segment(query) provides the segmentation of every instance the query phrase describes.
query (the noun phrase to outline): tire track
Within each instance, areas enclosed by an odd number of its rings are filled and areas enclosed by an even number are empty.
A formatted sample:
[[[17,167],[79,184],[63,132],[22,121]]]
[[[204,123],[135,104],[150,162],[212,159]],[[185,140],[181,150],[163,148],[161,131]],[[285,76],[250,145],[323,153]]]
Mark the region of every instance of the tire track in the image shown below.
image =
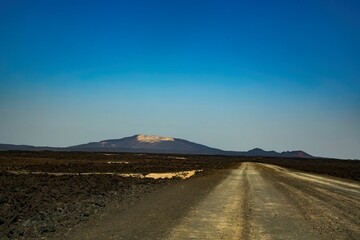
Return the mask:
[[[225,179],[201,202],[192,210],[187,215],[171,232],[168,238],[172,240],[183,239],[240,239],[242,232],[241,230],[244,226],[244,222],[242,209],[243,203],[243,181],[244,165],[242,165],[237,169],[232,170],[226,179]]]
[[[298,208],[295,206],[294,202],[275,187],[274,182],[270,179],[269,172],[265,171],[255,163],[246,163],[248,180],[251,186],[249,196],[252,196],[249,200],[251,203],[251,216],[249,221],[251,232],[249,239],[265,239],[263,240],[272,239],[305,239],[314,240],[320,239],[312,227],[305,219]]]
[[[242,237],[239,239],[248,240],[249,240],[252,232],[250,221],[251,221],[251,211],[252,207],[251,200],[253,198],[251,189],[251,185],[248,178],[247,173],[247,164],[242,164],[244,165],[243,178],[243,188],[242,195],[244,199],[243,200],[242,208],[243,210],[243,222]]]

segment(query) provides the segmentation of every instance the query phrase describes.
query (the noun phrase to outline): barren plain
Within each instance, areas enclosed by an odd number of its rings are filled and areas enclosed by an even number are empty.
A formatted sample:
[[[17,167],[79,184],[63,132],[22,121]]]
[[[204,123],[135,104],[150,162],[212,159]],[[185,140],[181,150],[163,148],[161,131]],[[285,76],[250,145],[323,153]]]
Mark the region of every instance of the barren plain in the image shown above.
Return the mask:
[[[359,161],[348,161],[324,159],[286,159],[185,155],[136,154],[59,152],[0,152],[0,239],[195,239],[360,239],[360,187],[359,180],[360,166]],[[191,172],[196,173],[189,178],[181,177]],[[170,176],[174,178],[160,178],[152,176]]]

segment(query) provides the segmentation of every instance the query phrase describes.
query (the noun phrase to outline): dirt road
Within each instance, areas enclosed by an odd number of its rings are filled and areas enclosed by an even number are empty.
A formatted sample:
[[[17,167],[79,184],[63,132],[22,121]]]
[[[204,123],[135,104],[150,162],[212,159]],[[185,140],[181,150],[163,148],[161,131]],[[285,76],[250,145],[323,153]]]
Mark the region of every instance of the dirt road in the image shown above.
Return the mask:
[[[66,237],[70,239],[308,239],[360,239],[360,184],[356,182],[293,171],[275,166],[255,163],[243,163],[239,168],[226,171],[218,170],[212,174],[196,177],[167,187],[151,194],[135,203],[126,210],[116,206],[109,207],[103,215],[91,222],[70,231]]]

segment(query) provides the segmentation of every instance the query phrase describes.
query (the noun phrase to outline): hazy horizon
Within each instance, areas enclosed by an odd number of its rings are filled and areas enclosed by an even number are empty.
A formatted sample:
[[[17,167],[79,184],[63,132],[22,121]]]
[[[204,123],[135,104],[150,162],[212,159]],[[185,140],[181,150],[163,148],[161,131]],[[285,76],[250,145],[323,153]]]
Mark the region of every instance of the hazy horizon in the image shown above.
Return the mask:
[[[301,150],[315,156],[360,160],[360,2],[354,1],[245,1],[135,1],[50,1],[1,1],[0,9],[0,143],[63,147],[100,140],[121,138],[141,133],[180,138],[224,150],[245,151],[255,148],[278,151]]]

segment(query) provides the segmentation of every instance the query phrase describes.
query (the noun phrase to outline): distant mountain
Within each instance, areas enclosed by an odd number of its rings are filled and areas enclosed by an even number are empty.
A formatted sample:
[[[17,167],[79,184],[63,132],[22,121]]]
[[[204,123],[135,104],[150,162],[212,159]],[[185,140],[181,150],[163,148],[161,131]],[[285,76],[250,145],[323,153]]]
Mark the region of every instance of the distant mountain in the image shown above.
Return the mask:
[[[37,147],[26,145],[21,145],[5,144],[0,144],[0,149],[1,151],[8,150],[29,150],[29,151],[33,150],[37,150]]]
[[[98,142],[93,142],[86,144],[79,145],[66,148],[67,150],[76,151],[99,151],[122,152],[138,152],[161,153],[167,153],[200,154],[218,154],[222,152],[222,150],[208,147],[207,146],[180,139],[168,137],[164,137],[140,134],[133,136],[120,139],[116,139],[106,140]]]
[[[259,148],[256,148],[246,152],[232,151],[226,151],[210,147],[196,143],[181,139],[169,137],[165,137],[150,135],[139,134],[134,136],[117,139],[113,139],[72,146],[64,148],[40,147],[22,145],[0,144],[0,151],[9,150],[18,150],[39,151],[43,150],[64,151],[78,151],[101,152],[134,152],[157,153],[189,154],[219,155],[240,156],[284,157],[312,158],[312,156],[302,151],[289,151],[280,153],[273,151],[265,151]]]
[[[285,151],[280,153],[275,151],[266,151],[262,149],[258,148],[257,148],[244,152],[233,152],[229,153],[232,155],[251,156],[273,157],[286,157],[305,158],[311,158],[314,157],[310,155],[305,152],[300,150],[296,151]]]
[[[39,147],[28,145],[23,145],[5,144],[0,144],[0,151],[21,151],[47,151],[45,150],[54,151],[59,151],[64,150],[64,148],[50,147],[44,147],[46,146]]]

